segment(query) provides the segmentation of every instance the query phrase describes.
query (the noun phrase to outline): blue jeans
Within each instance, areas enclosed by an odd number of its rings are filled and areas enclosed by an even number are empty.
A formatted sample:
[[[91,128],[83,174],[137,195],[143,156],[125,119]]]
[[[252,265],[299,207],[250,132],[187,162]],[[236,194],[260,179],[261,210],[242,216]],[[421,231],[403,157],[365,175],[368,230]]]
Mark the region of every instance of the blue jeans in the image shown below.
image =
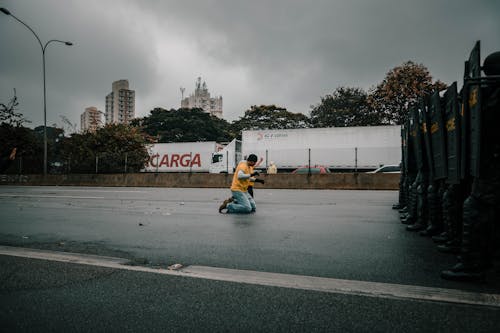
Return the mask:
[[[235,191],[231,191],[234,201],[227,205],[227,213],[240,214],[247,214],[256,211],[256,205],[254,200],[248,192]]]

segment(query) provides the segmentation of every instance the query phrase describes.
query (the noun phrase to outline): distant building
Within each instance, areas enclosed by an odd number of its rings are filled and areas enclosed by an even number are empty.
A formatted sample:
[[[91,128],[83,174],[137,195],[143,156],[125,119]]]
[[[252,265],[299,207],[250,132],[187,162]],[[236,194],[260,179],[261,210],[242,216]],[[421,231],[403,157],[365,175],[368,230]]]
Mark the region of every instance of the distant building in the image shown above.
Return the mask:
[[[223,107],[222,96],[211,98],[209,93],[205,82],[201,83],[201,77],[199,77],[196,83],[195,92],[188,97],[181,99],[181,108],[201,108],[206,112],[219,118],[222,118],[223,112],[222,105]]]
[[[105,110],[106,124],[114,124],[118,123],[127,124],[135,117],[135,91],[129,89],[129,84],[128,80],[119,80],[112,83],[112,92],[106,96],[106,108]]]
[[[100,126],[101,128],[103,124],[101,114],[102,116],[102,111],[99,110],[95,107],[89,107],[85,109],[85,110],[81,115],[81,131],[83,132],[88,131],[95,132]]]

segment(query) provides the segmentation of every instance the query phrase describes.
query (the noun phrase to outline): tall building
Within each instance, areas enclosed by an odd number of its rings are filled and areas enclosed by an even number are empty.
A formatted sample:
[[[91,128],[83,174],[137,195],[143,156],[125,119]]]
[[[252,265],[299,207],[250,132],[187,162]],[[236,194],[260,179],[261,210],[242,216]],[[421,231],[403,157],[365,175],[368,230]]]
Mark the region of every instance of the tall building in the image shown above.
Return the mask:
[[[198,77],[195,88],[195,92],[188,97],[181,99],[181,108],[201,108],[206,112],[218,117],[218,118],[222,118],[223,110],[222,108],[223,104],[222,100],[222,96],[211,98],[207,86],[205,82],[201,83],[201,77]]]
[[[135,117],[135,91],[129,89],[129,84],[128,80],[119,80],[112,83],[112,92],[106,96],[106,111],[105,109],[106,124],[120,123],[127,124]]]
[[[95,107],[87,107],[83,113],[81,115],[81,130],[82,132],[89,131],[94,132],[100,127],[103,125],[102,118],[101,116],[102,112]]]

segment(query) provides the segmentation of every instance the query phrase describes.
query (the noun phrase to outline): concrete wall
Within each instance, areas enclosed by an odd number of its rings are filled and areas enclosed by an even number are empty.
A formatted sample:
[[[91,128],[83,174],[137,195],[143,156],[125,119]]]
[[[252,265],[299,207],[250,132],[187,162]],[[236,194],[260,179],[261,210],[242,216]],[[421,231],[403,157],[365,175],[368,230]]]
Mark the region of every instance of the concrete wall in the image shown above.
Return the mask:
[[[176,187],[223,188],[229,188],[232,180],[232,175],[217,174],[159,173],[137,173],[133,174],[85,174],[49,175],[0,175],[0,185],[47,185],[70,186],[122,186],[145,187]],[[257,183],[255,188],[294,189],[350,189],[383,190],[398,190],[400,174],[386,174],[348,173],[334,173],[332,174],[321,174],[309,175],[285,174],[263,175],[259,177],[267,181],[264,185]]]

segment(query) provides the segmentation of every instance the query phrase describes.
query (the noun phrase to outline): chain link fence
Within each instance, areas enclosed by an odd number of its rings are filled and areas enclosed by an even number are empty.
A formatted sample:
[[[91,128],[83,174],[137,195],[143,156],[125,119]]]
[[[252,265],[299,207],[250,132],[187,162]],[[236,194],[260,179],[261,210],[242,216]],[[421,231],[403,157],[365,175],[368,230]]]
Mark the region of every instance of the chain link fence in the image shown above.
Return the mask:
[[[109,173],[166,172],[201,173],[208,172],[233,172],[236,165],[247,153],[235,155],[228,154],[221,161],[213,159],[209,152],[184,154],[152,155],[151,163],[148,163],[147,157],[141,156],[136,152],[96,152],[84,156],[80,155],[59,157],[48,157],[48,174],[102,174]],[[250,151],[263,159],[262,163],[256,169],[265,171],[272,162],[277,166],[279,173],[291,172],[300,167],[323,167],[338,172],[361,172],[373,170],[383,165],[392,164],[399,164],[401,157],[400,147],[366,147],[358,148],[328,148],[314,149],[310,148],[275,150]],[[17,155],[15,160],[11,162],[8,169],[0,173],[7,174],[39,174],[43,172],[43,157],[38,155],[30,156]],[[191,164],[195,155],[203,155],[195,166]],[[221,170],[215,167],[218,162],[224,164]],[[227,161],[235,159],[234,163]],[[189,156],[183,159],[184,155]]]
[[[62,158],[48,158],[48,165],[47,170],[49,174],[92,173],[130,173],[139,172],[143,167],[143,163],[138,162],[137,154],[133,152],[124,153],[120,152],[102,152],[88,155],[85,159],[77,159],[70,156]],[[3,174],[16,174],[20,175],[25,174],[38,174],[43,172],[43,156],[29,156],[17,155],[13,161],[2,161],[6,169],[1,172]]]

